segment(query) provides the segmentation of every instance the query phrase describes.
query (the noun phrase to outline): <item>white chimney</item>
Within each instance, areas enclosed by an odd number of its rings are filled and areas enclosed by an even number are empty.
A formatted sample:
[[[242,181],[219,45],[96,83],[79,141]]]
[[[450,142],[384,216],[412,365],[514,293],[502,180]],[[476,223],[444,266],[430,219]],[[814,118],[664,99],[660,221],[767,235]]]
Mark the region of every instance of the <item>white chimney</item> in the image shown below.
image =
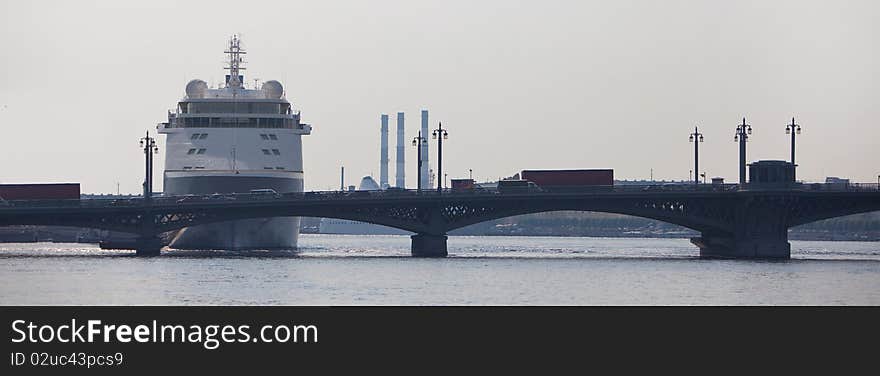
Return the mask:
[[[388,136],[389,132],[388,127],[388,114],[381,114],[381,134],[380,177],[380,188],[384,189],[389,187],[388,180],[389,155],[388,152]]]
[[[424,142],[421,147],[421,186],[425,189],[429,189],[432,185],[429,178],[429,145],[428,147],[429,142]],[[421,110],[421,131],[423,136],[426,140],[430,140],[428,125],[428,110]]]
[[[396,162],[397,166],[396,175],[396,186],[400,188],[405,188],[405,147],[404,116],[404,112],[397,112],[397,153]]]

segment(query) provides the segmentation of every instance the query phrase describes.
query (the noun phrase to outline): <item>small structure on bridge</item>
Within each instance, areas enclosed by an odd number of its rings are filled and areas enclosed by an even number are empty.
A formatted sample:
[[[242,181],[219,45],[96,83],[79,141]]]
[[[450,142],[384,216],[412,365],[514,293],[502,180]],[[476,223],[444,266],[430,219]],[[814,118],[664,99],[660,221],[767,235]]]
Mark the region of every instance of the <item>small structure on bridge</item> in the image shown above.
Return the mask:
[[[787,187],[795,183],[794,176],[796,166],[790,162],[779,160],[760,160],[752,163],[748,165],[749,169],[749,186],[755,185],[763,187]]]

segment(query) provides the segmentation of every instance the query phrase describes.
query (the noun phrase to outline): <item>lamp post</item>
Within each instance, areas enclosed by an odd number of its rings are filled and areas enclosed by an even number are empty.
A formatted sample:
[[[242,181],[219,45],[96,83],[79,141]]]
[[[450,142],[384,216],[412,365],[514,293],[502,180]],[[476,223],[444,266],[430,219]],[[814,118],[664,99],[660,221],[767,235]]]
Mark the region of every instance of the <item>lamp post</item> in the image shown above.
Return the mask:
[[[703,179],[703,182],[705,185],[706,181],[706,173],[704,172],[702,173],[700,173],[700,177],[704,178]]]
[[[801,134],[801,129],[800,125],[796,124],[793,116],[791,124],[786,125],[786,134],[791,134],[791,161],[794,170],[796,170],[795,161],[795,142],[796,134]]]
[[[740,158],[740,164],[739,185],[746,185],[746,143],[752,132],[752,129],[750,125],[746,124],[746,120],[744,117],[742,124],[737,125],[734,141],[739,142]]]
[[[469,179],[472,180],[473,180],[472,169],[469,169]],[[879,175],[878,177],[880,177]],[[879,179],[878,181],[880,181]]]
[[[437,188],[438,192],[442,192],[442,183],[444,182],[439,181],[439,177],[442,172],[442,142],[444,139],[448,139],[448,132],[442,128],[442,122],[438,123],[438,128],[432,131],[432,137],[438,140],[438,169],[437,167],[438,184]]]
[[[139,145],[143,149],[145,156],[145,180],[143,184],[143,194],[145,202],[151,201],[152,193],[152,174],[153,154],[158,154],[158,148],[156,144],[155,139],[149,136],[149,131],[147,131],[145,137],[139,140]]]
[[[420,130],[418,136],[413,139],[412,145],[417,148],[417,161],[418,159],[417,168],[417,191],[421,192],[422,186],[421,187],[422,162],[421,153],[422,149],[422,145],[428,141],[423,137]]]
[[[702,133],[698,132],[698,128],[695,126],[695,131],[689,135],[689,141],[694,143],[694,171],[699,171],[699,146],[698,148],[699,143],[704,142],[704,138]],[[694,178],[694,183],[699,185],[699,179]]]

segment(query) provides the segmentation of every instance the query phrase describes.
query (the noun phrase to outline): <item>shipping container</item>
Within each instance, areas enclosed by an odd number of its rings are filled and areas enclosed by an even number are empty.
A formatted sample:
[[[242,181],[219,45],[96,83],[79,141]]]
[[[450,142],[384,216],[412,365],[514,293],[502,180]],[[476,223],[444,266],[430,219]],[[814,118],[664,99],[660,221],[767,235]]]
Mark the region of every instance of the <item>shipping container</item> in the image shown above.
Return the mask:
[[[80,198],[80,183],[51,183],[49,184],[0,184],[0,198],[7,200],[47,200],[76,199]]]
[[[613,169],[577,169],[575,170],[523,170],[521,173],[521,178],[532,182],[539,186],[545,187],[562,186],[608,186],[613,185]]]

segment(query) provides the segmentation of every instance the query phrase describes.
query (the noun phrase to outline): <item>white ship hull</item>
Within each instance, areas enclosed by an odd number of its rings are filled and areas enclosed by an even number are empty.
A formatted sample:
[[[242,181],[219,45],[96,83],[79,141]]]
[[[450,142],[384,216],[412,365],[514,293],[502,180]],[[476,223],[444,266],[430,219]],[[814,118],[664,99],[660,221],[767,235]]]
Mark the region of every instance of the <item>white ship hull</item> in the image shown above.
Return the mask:
[[[222,222],[186,228],[178,232],[169,245],[173,249],[209,249],[232,250],[257,249],[296,249],[300,219],[296,217],[275,217]],[[165,194],[170,195],[228,193],[237,193],[248,192],[253,189],[274,189],[277,193],[296,192],[303,192],[303,181],[301,177],[277,177],[216,174],[197,176],[183,176],[172,174],[165,178]]]
[[[303,192],[302,136],[310,134],[312,126],[300,122],[300,114],[286,98],[283,86],[275,80],[265,81],[260,88],[246,88],[241,74],[240,40],[234,35],[226,52],[229,56],[225,86],[210,89],[203,80],[193,79],[186,86],[186,96],[178,102],[175,110],[168,113],[168,122],[159,124],[158,132],[166,136],[165,155],[164,192],[165,196],[210,195],[214,193],[247,193],[256,189],[273,189],[278,193]],[[299,217],[276,217],[231,221],[185,228],[177,233],[170,244],[171,248],[236,250],[243,249],[291,249],[296,247],[299,230]]]

